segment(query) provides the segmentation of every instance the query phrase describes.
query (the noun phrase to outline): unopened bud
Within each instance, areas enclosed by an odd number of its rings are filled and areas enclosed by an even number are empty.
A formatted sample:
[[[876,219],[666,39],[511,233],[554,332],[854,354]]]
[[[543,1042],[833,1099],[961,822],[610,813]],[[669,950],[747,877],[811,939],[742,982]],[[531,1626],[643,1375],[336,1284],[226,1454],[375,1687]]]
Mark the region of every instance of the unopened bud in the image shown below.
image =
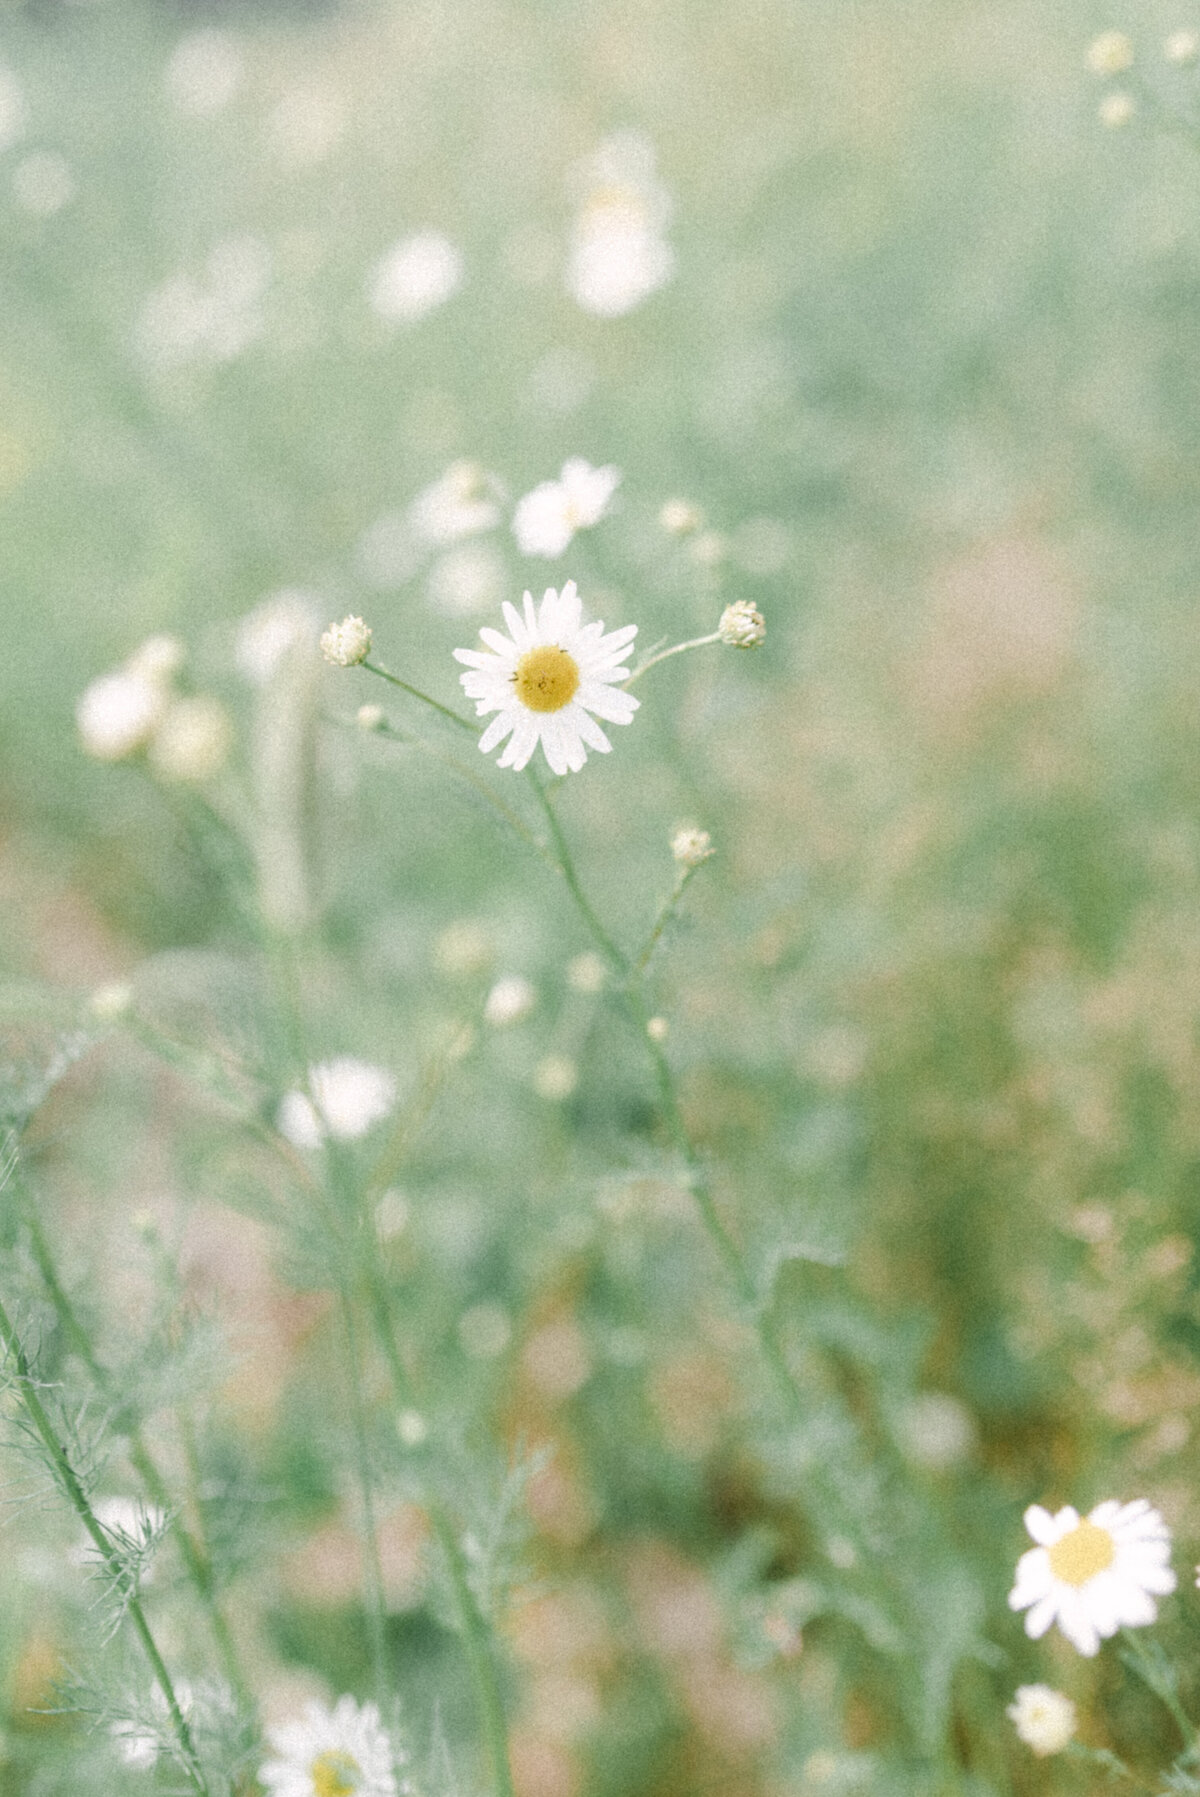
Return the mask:
[[[683,868],[696,868],[714,853],[711,837],[707,831],[690,824],[677,826],[671,838],[670,846],[672,855],[676,863]]]
[[[1086,65],[1091,73],[1104,77],[1118,75],[1128,70],[1134,62],[1134,51],[1132,43],[1127,35],[1114,29],[1101,34],[1092,41],[1086,53]]]
[[[368,703],[361,706],[356,715],[356,722],[359,729],[366,733],[372,733],[381,729],[385,721],[385,715],[382,707],[377,704]]]
[[[321,637],[320,646],[325,659],[332,664],[343,667],[350,667],[362,663],[370,652],[372,641],[372,630],[361,617],[348,616],[339,623],[331,624]]]
[[[666,1040],[669,1034],[669,1021],[665,1016],[655,1015],[648,1019],[646,1025],[646,1034],[652,1042],[660,1044]]]
[[[1109,129],[1121,129],[1133,119],[1136,109],[1136,103],[1129,93],[1121,91],[1108,94],[1098,107],[1098,115],[1102,124]]]
[[[660,510],[659,519],[660,527],[667,533],[674,536],[683,536],[701,529],[704,521],[703,514],[695,505],[686,500],[677,498],[666,501]]]
[[[1189,29],[1181,29],[1170,34],[1164,43],[1164,54],[1167,61],[1177,65],[1187,65],[1195,62],[1200,56],[1200,33]]]
[[[718,633],[723,644],[742,649],[748,649],[760,647],[765,638],[765,618],[750,601],[739,600],[726,607],[722,613],[718,627]]]

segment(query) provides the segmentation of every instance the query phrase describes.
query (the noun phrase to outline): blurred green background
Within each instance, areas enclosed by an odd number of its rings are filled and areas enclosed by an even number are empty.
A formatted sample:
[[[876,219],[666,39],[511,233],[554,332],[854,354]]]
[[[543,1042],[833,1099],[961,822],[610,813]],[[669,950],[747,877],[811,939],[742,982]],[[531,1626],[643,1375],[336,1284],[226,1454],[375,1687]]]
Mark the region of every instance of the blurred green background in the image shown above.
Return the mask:
[[[1116,17],[1083,0],[793,0],[400,4],[293,10],[41,3],[0,12],[0,507],[0,974],[78,992],[146,965],[142,1002],[224,1033],[254,931],[198,846],[189,805],[138,768],[88,762],[72,719],[81,688],[161,630],[188,643],[190,680],[232,707],[248,755],[250,696],[234,665],[238,621],[273,592],[302,589],[324,619],[362,612],[384,663],[454,704],[459,647],[507,596],[574,576],[593,615],[671,640],[710,630],[723,603],[747,597],[768,616],[765,650],[680,658],[648,677],[637,723],[562,792],[563,815],[604,915],[632,942],[669,883],[669,827],[692,816],[717,840],[659,976],[692,1126],[721,1172],[721,1199],[750,1246],[800,1240],[815,1260],[795,1275],[797,1353],[832,1352],[869,1383],[963,1572],[955,1628],[996,1651],[938,1688],[970,1791],[1084,1790],[1010,1744],[1001,1706],[1020,1679],[1060,1677],[1135,1763],[1161,1746],[1112,1669],[1029,1648],[1003,1604],[1026,1502],[1148,1495],[1189,1543],[1200,1541],[1192,1419],[1200,1386],[1192,1249],[1200,1238],[1200,636],[1200,153],[1143,107],[1123,132],[1103,129],[1083,51],[1102,27],[1135,31],[1141,79],[1193,115],[1200,75],[1162,63],[1165,32],[1198,21],[1158,0]],[[737,1674],[715,1610],[755,1582],[733,1549],[765,1528],[772,1577],[807,1568],[822,1528],[779,1523],[787,1468],[765,1474],[737,1446],[753,1401],[708,1261],[656,1158],[652,1083],[615,1018],[564,973],[586,943],[563,897],[438,767],[334,724],[322,747],[325,941],[311,992],[325,1051],[364,1054],[418,1085],[422,1060],[500,974],[523,973],[540,992],[529,1022],[481,1041],[401,1178],[412,1215],[400,1280],[445,1391],[501,1439],[559,1443],[534,1559],[568,1593],[578,1727],[562,1688],[521,1709],[521,1797],[921,1790],[866,1650],[815,1624],[812,1650]],[[233,1318],[274,1306],[279,1394],[240,1419],[258,1474],[291,1493],[288,1528],[323,1517],[337,1494],[314,1449],[308,1299],[236,1278],[216,1247],[255,1178],[222,1143],[223,1120],[115,1048],[91,1057],[48,1106],[41,1177],[81,1274],[119,1265],[137,1205],[157,1205]],[[524,560],[502,526],[472,574],[396,550],[398,517],[457,458],[477,460],[515,499],[574,454],[623,471],[615,511],[554,564]],[[575,169],[619,129],[645,133],[673,202],[674,278],[624,318],[587,316],[563,288]],[[303,1665],[343,1688],[360,1676],[338,1581],[314,1623],[301,1571],[250,1598],[272,1667]],[[430,229],[461,249],[462,287],[425,318],[389,327],[368,304],[373,270],[395,241]],[[161,348],[164,286],[225,292],[224,348]],[[540,1386],[528,1344],[554,1324],[582,1341],[578,1384]],[[414,1682],[448,1650],[413,1597],[398,1636]],[[385,694],[364,674],[324,670],[321,703],[335,722]],[[16,1733],[32,1647],[15,1598],[7,1648]],[[579,1088],[557,1105],[529,1086],[540,1059],[577,1059]],[[551,1619],[526,1655],[527,1691],[564,1674]],[[658,523],[667,499],[697,504],[714,536],[675,540]],[[179,48],[208,32],[211,91],[188,89]],[[941,1450],[919,1426],[923,1396],[955,1400]],[[456,957],[447,928],[467,922],[484,946]],[[694,1603],[683,1647],[662,1618]],[[852,1301],[822,1264],[847,1257]],[[948,1624],[932,1598],[927,1648]]]

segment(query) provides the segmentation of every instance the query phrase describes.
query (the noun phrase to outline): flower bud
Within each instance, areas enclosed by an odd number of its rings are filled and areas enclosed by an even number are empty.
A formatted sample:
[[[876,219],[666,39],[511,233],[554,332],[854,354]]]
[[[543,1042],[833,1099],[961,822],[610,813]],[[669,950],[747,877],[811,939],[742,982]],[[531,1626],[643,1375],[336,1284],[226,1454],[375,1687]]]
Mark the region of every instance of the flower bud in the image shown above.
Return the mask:
[[[690,824],[680,824],[672,835],[670,845],[672,857],[680,867],[690,869],[700,865],[714,853],[711,837],[707,831]]]
[[[1131,121],[1136,111],[1136,104],[1130,93],[1119,91],[1108,94],[1098,107],[1098,115],[1102,124],[1109,129],[1121,129]]]
[[[664,532],[673,536],[684,536],[702,528],[704,520],[702,511],[686,499],[675,498],[664,502],[659,514],[659,523]]]
[[[1114,30],[1109,30],[1096,37],[1089,46],[1086,55],[1086,65],[1091,73],[1104,77],[1121,74],[1132,66],[1134,59],[1134,48],[1127,34]]]
[[[1164,43],[1164,54],[1167,61],[1177,65],[1188,65],[1195,62],[1200,55],[1200,33],[1189,29],[1181,29],[1170,34]]]
[[[758,648],[765,640],[765,618],[750,601],[739,600],[726,607],[722,613],[718,627],[718,633],[722,642],[726,645],[743,649]]]
[[[369,703],[361,706],[356,715],[356,722],[359,729],[368,734],[380,730],[385,723],[385,715],[382,707],[377,704]]]
[[[339,623],[331,624],[321,637],[320,646],[325,659],[333,665],[349,667],[362,663],[370,653],[372,641],[372,631],[362,618],[352,615],[345,618]]]

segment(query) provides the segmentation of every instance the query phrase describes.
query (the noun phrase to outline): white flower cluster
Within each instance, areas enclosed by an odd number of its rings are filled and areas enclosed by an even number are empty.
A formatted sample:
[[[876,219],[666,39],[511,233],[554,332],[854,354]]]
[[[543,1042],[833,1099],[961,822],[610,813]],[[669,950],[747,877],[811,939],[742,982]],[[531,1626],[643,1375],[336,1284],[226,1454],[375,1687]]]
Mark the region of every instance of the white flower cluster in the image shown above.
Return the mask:
[[[183,646],[175,637],[160,635],[148,639],[122,667],[91,682],[78,699],[76,721],[83,749],[96,759],[113,762],[124,760],[145,749],[155,771],[166,780],[201,784],[213,778],[224,765],[232,745],[233,727],[224,706],[208,695],[178,696],[172,683],[183,662]]]
[[[551,559],[560,556],[567,548],[578,531],[591,527],[604,516],[621,478],[620,472],[613,466],[594,468],[584,459],[576,457],[565,461],[558,479],[541,483],[519,501],[513,518],[513,533],[523,554]]]
[[[638,131],[621,131],[607,138],[575,173],[579,198],[573,225],[566,280],[571,295],[583,310],[598,317],[617,317],[629,313],[669,280],[674,270],[674,254],[664,235],[671,213],[670,196],[657,177],[653,144]]]
[[[385,1069],[347,1055],[308,1068],[308,1091],[293,1090],[284,1095],[275,1118],[280,1133],[296,1147],[317,1150],[328,1137],[340,1142],[360,1139],[393,1109],[396,1099],[396,1083],[392,1074]]]

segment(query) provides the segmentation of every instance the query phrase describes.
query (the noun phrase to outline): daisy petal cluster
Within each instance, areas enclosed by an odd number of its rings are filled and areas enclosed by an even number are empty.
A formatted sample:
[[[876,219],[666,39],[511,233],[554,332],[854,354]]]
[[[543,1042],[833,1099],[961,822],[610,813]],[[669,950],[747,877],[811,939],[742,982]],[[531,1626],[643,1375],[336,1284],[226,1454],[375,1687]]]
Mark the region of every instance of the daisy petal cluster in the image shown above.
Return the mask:
[[[621,477],[616,467],[593,468],[584,458],[570,458],[564,464],[558,480],[541,483],[518,502],[513,521],[513,532],[522,553],[551,559],[563,554],[578,531],[593,526],[604,516]]]
[[[602,622],[583,623],[582,607],[573,581],[560,592],[548,588],[538,608],[528,592],[524,595],[524,616],[509,602],[502,607],[510,635],[485,627],[480,632],[486,651],[456,649],[453,654],[469,670],[459,677],[480,718],[495,713],[478,742],[485,755],[509,738],[498,764],[520,771],[528,764],[539,744],[556,776],[583,768],[589,748],[606,753],[612,746],[595,718],[614,724],[629,724],[639,702],[617,684],[628,676],[624,663],[631,653],[638,626],[628,625],[605,635]]]
[[[1177,1581],[1169,1565],[1170,1535],[1161,1515],[1144,1498],[1124,1505],[1113,1499],[1102,1503],[1082,1519],[1073,1507],[1067,1505],[1054,1514],[1034,1504],[1025,1513],[1025,1524],[1036,1546],[1020,1557],[1008,1603],[1013,1610],[1026,1610],[1025,1629],[1030,1638],[1039,1639],[1054,1622],[1082,1655],[1093,1656],[1103,1639],[1113,1636],[1120,1627],[1152,1624],[1158,1612],[1153,1598],[1173,1592]]]
[[[596,317],[616,317],[628,314],[669,280],[674,270],[674,254],[664,234],[671,212],[671,197],[657,177],[654,147],[639,131],[621,131],[606,139],[577,171],[579,201],[574,221],[566,278],[568,289],[581,309]]]
[[[271,1797],[397,1797],[393,1747],[374,1704],[359,1705],[353,1697],[343,1695],[332,1710],[317,1702],[309,1702],[301,1719],[268,1731],[268,1743],[274,1756],[260,1768],[259,1778]]]
[[[342,1142],[361,1138],[390,1112],[396,1101],[396,1081],[389,1071],[351,1057],[341,1057],[308,1068],[309,1093],[293,1090],[282,1099],[276,1119],[280,1133],[296,1147],[314,1149],[320,1147],[327,1136]]]

